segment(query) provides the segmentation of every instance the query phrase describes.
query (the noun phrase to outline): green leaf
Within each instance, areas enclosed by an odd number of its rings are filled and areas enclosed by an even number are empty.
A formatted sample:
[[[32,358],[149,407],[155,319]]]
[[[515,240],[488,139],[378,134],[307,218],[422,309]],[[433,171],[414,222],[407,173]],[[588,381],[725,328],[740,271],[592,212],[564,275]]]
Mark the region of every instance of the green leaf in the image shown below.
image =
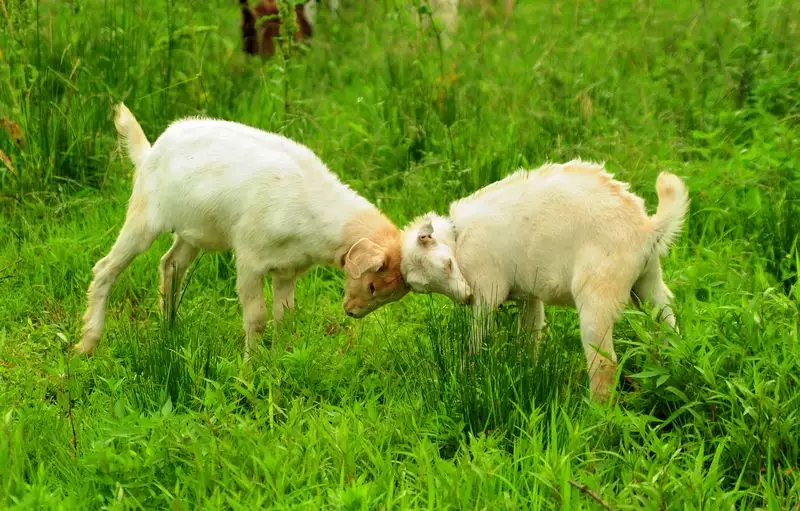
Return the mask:
[[[114,409],[115,416],[118,418],[121,418],[125,416],[125,407],[123,402],[121,399],[116,401]],[[162,408],[162,412],[163,414],[163,410]]]
[[[162,407],[161,412],[162,416],[166,417],[166,416],[170,415],[173,409],[173,405],[171,400],[172,399],[168,397],[166,402],[165,403]]]

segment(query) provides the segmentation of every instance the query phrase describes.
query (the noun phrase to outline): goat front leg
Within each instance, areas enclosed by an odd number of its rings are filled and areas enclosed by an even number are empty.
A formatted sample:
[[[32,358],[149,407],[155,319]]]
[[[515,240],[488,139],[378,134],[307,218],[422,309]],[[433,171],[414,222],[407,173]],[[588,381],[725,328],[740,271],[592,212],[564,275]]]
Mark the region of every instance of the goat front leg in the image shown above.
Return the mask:
[[[520,306],[519,323],[520,330],[533,333],[535,342],[541,341],[542,331],[545,325],[544,309],[544,305],[542,301],[536,297],[530,297],[518,300]]]
[[[484,341],[488,336],[492,326],[494,310],[498,308],[507,295],[507,290],[503,289],[489,291],[485,291],[479,286],[473,285],[473,310],[472,326],[469,337],[469,354],[474,355],[479,351]]]
[[[472,321],[468,342],[468,355],[476,355],[480,350],[484,341],[488,335],[491,328],[493,316],[491,308],[486,303],[474,304],[472,310],[473,314]]]
[[[272,293],[273,335],[272,350],[276,349],[279,329],[284,332],[286,328],[284,320],[284,314],[286,310],[293,311],[295,304],[295,288],[297,273],[289,271],[274,273],[272,277]],[[289,327],[291,329],[291,321]]]
[[[273,308],[273,319],[276,326],[283,318],[285,310],[293,311],[295,304],[295,295],[296,273],[291,271],[275,272],[272,278]]]
[[[241,263],[237,263],[237,291],[243,311],[243,320],[246,337],[244,353],[245,361],[249,360],[250,355],[257,347],[258,336],[264,331],[266,324],[266,308],[264,296],[264,274]]]

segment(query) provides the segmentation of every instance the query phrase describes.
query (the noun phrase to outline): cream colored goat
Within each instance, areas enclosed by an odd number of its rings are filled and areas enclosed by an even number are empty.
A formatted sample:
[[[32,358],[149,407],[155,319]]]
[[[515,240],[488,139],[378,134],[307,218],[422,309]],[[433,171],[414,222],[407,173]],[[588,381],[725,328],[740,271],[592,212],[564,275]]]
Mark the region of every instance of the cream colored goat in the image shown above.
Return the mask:
[[[615,180],[601,165],[577,160],[562,164],[548,164],[534,171],[520,171],[451,204],[449,219],[429,212],[405,227],[401,268],[407,284],[416,292],[439,292],[461,302],[472,302],[475,314],[472,350],[476,349],[488,327],[488,312],[509,298],[521,301],[521,324],[537,332],[544,326],[544,303],[576,306],[580,315],[582,345],[587,359],[592,394],[604,401],[611,391],[616,365],[612,336],[613,325],[629,298],[651,301],[662,308],[661,319],[676,328],[674,315],[669,305],[672,295],[663,280],[659,256],[665,253],[682,226],[689,203],[687,189],[679,177],[663,172],[655,182],[659,201],[656,215],[647,217],[643,200],[628,191],[628,185]]]
[[[148,249],[160,232],[173,231],[174,243],[160,261],[162,308],[170,310],[176,298],[171,291],[179,289],[188,267],[201,249],[218,250],[233,249],[236,258],[237,290],[243,313],[246,336],[245,359],[256,345],[257,335],[265,328],[266,312],[263,287],[265,275],[272,272],[273,320],[280,321],[286,308],[294,308],[295,279],[313,264],[335,264],[344,268],[346,274],[344,307],[349,316],[362,317],[382,305],[401,298],[408,290],[400,274],[400,233],[396,226],[369,202],[340,181],[311,150],[284,137],[233,122],[197,118],[180,120],[171,124],[151,147],[137,120],[123,104],[119,104],[115,121],[117,130],[126,141],[128,152],[136,168],[125,222],[111,251],[93,267],[94,279],[89,288],[81,342],[75,347],[80,353],[91,354],[102,334],[107,300],[114,281],[138,254]]]

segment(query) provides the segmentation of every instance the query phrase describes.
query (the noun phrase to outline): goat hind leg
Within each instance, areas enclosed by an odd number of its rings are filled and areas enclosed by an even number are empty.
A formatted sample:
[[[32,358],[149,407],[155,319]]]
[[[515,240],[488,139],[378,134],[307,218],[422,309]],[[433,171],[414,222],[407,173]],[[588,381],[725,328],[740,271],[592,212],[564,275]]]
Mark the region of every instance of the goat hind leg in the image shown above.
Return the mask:
[[[590,391],[593,398],[603,402],[607,400],[614,386],[614,380],[617,364],[617,360],[613,343],[613,326],[619,311],[618,301],[611,297],[595,296],[581,297],[577,302],[580,319],[581,340],[587,362],[590,384]]]
[[[105,311],[109,294],[114,283],[120,274],[133,260],[137,255],[148,249],[159,233],[149,228],[143,214],[129,214],[116,240],[108,254],[97,262],[92,270],[94,277],[88,289],[88,305],[83,317],[82,337],[80,343],[76,344],[75,348],[78,353],[87,355],[93,352],[103,332]]]
[[[672,293],[664,281],[661,267],[658,261],[654,260],[649,263],[644,272],[635,283],[632,290],[636,294],[637,300],[651,300],[659,309],[659,319],[674,329],[676,333],[679,333],[675,315],[670,305],[672,298]]]

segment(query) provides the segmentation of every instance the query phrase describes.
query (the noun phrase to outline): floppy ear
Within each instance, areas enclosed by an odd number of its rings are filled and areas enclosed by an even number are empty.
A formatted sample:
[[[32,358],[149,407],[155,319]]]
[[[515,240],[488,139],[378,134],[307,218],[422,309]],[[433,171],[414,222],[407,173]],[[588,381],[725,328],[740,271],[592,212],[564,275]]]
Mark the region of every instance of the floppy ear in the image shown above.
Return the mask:
[[[345,257],[344,270],[354,278],[360,278],[365,272],[374,272],[378,271],[384,266],[385,258],[385,254],[384,250],[381,246],[366,238],[360,238],[350,249]]]
[[[426,223],[421,226],[417,232],[418,243],[423,246],[428,246],[434,242],[432,236],[433,232],[433,228],[432,224],[429,219]]]

